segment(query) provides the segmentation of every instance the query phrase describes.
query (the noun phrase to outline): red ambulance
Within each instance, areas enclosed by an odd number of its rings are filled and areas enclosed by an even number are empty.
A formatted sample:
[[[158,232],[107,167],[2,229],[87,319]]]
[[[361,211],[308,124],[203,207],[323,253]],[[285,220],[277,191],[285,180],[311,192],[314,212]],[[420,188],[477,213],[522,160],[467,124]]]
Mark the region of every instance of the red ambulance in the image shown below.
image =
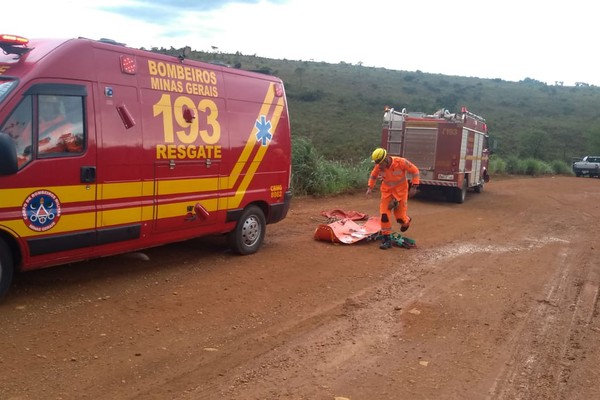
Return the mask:
[[[263,240],[267,225],[285,219],[291,200],[291,146],[289,117],[283,82],[276,77],[190,60],[184,56],[172,57],[130,48],[112,41],[83,39],[57,40],[31,40],[13,35],[0,35],[0,161],[0,298],[8,292],[14,273],[150,247],[210,234],[226,234],[231,248],[240,255],[257,252]]]

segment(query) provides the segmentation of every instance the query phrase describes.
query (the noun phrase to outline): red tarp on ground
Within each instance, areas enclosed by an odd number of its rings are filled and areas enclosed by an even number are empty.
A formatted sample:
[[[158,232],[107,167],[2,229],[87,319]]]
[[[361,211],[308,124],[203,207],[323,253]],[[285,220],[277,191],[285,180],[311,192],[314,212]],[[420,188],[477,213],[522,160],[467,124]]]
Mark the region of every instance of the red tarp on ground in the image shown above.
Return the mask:
[[[348,217],[329,224],[322,224],[317,227],[314,234],[314,238],[317,240],[329,241],[335,243],[351,244],[367,238],[372,235],[378,233],[381,229],[379,217],[371,217],[363,224],[358,224]]]
[[[339,209],[336,209],[328,211],[322,211],[320,214],[328,218],[346,219],[347,218],[355,221],[360,220],[366,220],[369,216],[366,214],[355,211],[346,211]]]

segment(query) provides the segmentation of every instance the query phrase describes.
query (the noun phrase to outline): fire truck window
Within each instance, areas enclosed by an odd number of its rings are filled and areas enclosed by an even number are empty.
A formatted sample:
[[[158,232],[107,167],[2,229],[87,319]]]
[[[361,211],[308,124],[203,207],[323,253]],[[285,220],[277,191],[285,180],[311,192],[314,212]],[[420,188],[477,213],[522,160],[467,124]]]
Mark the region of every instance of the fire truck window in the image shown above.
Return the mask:
[[[65,156],[81,154],[84,148],[83,102],[83,98],[78,96],[60,96],[40,95],[38,99],[38,153],[40,157]]]
[[[2,126],[0,131],[7,133],[14,141],[16,146],[18,163],[20,169],[31,160],[32,156],[31,152],[32,138],[32,99],[30,95],[21,102]]]

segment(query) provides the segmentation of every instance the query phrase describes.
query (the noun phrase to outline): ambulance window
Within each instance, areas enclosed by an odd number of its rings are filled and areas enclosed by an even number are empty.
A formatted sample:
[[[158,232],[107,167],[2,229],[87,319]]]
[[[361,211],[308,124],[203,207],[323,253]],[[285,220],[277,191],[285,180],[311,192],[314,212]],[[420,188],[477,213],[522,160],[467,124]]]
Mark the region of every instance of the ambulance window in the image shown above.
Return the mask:
[[[32,156],[31,152],[32,148],[32,96],[26,96],[20,104],[15,109],[0,129],[0,131],[7,133],[14,141],[16,145],[18,165],[20,169],[31,160]]]
[[[4,99],[7,94],[12,90],[12,88],[16,87],[17,83],[15,80],[0,80],[0,102]]]
[[[38,95],[38,154],[40,158],[76,155],[83,153],[85,140],[83,119],[83,97],[78,96]]]

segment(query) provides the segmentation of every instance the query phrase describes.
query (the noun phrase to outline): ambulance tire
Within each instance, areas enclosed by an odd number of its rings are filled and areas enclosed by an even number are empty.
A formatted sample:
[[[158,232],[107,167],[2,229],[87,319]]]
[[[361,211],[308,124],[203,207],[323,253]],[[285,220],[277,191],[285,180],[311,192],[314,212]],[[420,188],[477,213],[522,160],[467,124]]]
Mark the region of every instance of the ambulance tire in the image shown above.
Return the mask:
[[[0,238],[0,300],[3,299],[8,292],[11,285],[13,279],[14,269],[13,259],[12,254],[9,248],[4,241]]]
[[[250,206],[245,209],[234,230],[228,233],[228,242],[231,249],[236,253],[242,255],[254,254],[260,247],[264,238],[266,230],[266,220],[263,211],[257,206]]]

